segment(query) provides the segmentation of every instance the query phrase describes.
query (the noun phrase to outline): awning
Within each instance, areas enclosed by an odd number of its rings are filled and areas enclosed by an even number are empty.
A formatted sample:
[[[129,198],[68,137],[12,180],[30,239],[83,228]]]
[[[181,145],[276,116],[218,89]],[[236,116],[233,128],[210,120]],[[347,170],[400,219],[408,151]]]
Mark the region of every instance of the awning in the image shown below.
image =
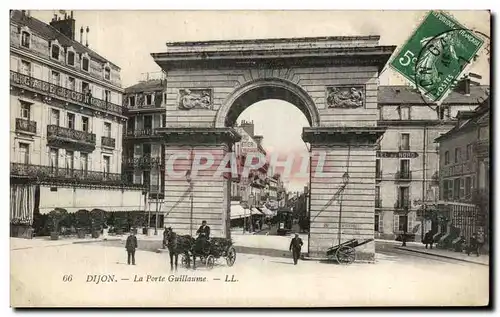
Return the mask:
[[[274,212],[271,210],[265,207],[260,207],[262,208],[256,208],[266,216],[268,217],[272,217],[274,216]]]
[[[239,202],[231,202],[230,217],[232,219],[238,219],[245,218],[250,216],[250,210],[246,210],[241,206]],[[252,212],[255,213],[255,212],[256,211]]]

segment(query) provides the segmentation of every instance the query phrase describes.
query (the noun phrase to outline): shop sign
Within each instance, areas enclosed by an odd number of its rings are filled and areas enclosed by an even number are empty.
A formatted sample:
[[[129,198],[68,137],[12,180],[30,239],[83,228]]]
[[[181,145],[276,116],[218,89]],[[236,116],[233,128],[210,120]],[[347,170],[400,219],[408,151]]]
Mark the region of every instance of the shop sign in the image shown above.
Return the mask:
[[[382,151],[377,151],[376,155],[380,158],[417,158],[419,153],[415,152],[402,151],[398,152]]]

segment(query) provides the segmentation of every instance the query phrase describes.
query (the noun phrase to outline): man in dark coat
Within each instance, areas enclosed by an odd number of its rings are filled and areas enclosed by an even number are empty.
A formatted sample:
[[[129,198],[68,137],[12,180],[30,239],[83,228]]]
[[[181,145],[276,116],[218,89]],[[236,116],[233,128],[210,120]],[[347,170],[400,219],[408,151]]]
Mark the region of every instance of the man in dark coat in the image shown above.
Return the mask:
[[[300,259],[301,248],[303,244],[303,242],[298,233],[296,233],[294,238],[291,241],[289,249],[292,253],[293,257],[294,265],[297,265],[298,261],[299,257]]]
[[[424,236],[424,242],[426,250],[428,247],[428,245],[430,245],[430,249],[434,248],[433,247],[433,235],[432,231],[428,231]]]
[[[197,245],[199,250],[204,252],[204,253],[208,252],[208,242],[210,235],[210,228],[211,227],[207,226],[207,222],[204,220],[199,228],[196,233],[198,235],[197,240]]]
[[[130,265],[132,261],[132,265],[135,265],[135,252],[138,245],[137,244],[137,239],[135,235],[134,230],[131,230],[131,232],[126,241],[126,248],[128,256],[128,264]]]
[[[478,245],[477,234],[475,233],[473,233],[471,237],[470,237],[468,249],[467,253],[469,257],[471,252],[475,252],[478,257],[479,255],[479,249]]]

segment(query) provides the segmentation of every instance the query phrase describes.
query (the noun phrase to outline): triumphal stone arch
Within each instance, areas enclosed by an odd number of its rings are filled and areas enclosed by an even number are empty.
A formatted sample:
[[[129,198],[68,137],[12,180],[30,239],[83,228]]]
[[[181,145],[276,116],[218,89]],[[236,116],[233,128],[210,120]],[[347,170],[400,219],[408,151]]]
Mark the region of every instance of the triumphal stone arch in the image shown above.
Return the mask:
[[[195,154],[178,156],[182,151],[192,153],[209,152],[215,161],[215,166],[199,171],[198,175],[212,175],[239,136],[232,127],[243,110],[256,102],[267,99],[279,99],[287,101],[299,108],[309,120],[310,126],[303,129],[303,140],[311,144],[310,234],[308,254],[312,257],[325,256],[325,251],[333,245],[352,239],[364,240],[374,238],[375,180],[376,143],[385,131],[377,126],[378,113],[377,106],[378,77],[394,50],[395,46],[379,46],[379,36],[361,36],[357,37],[332,37],[167,43],[167,52],[151,54],[155,61],[167,73],[166,104],[166,127],[157,131],[165,136],[166,160],[176,156],[174,177],[167,172],[165,180],[165,223],[178,232],[194,234],[202,219],[209,221],[214,236],[229,236],[230,181],[224,174],[217,177],[191,178],[190,173],[184,177],[177,176],[189,170]],[[374,242],[365,245],[357,250],[358,259],[374,259]],[[323,159],[321,173],[316,173],[317,161]]]

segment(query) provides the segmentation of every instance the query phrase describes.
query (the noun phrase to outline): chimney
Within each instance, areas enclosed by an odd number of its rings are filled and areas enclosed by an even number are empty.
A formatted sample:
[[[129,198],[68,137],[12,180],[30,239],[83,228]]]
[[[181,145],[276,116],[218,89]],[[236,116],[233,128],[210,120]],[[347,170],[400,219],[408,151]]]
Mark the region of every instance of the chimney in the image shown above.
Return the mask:
[[[75,40],[75,21],[72,16],[73,15],[68,16],[65,13],[64,19],[61,20],[60,17],[58,17],[55,13],[54,17],[50,23],[50,25],[69,38],[73,40]]]
[[[89,46],[88,42],[88,38],[89,28],[87,25],[86,32],[86,44],[85,44],[87,48]]]

